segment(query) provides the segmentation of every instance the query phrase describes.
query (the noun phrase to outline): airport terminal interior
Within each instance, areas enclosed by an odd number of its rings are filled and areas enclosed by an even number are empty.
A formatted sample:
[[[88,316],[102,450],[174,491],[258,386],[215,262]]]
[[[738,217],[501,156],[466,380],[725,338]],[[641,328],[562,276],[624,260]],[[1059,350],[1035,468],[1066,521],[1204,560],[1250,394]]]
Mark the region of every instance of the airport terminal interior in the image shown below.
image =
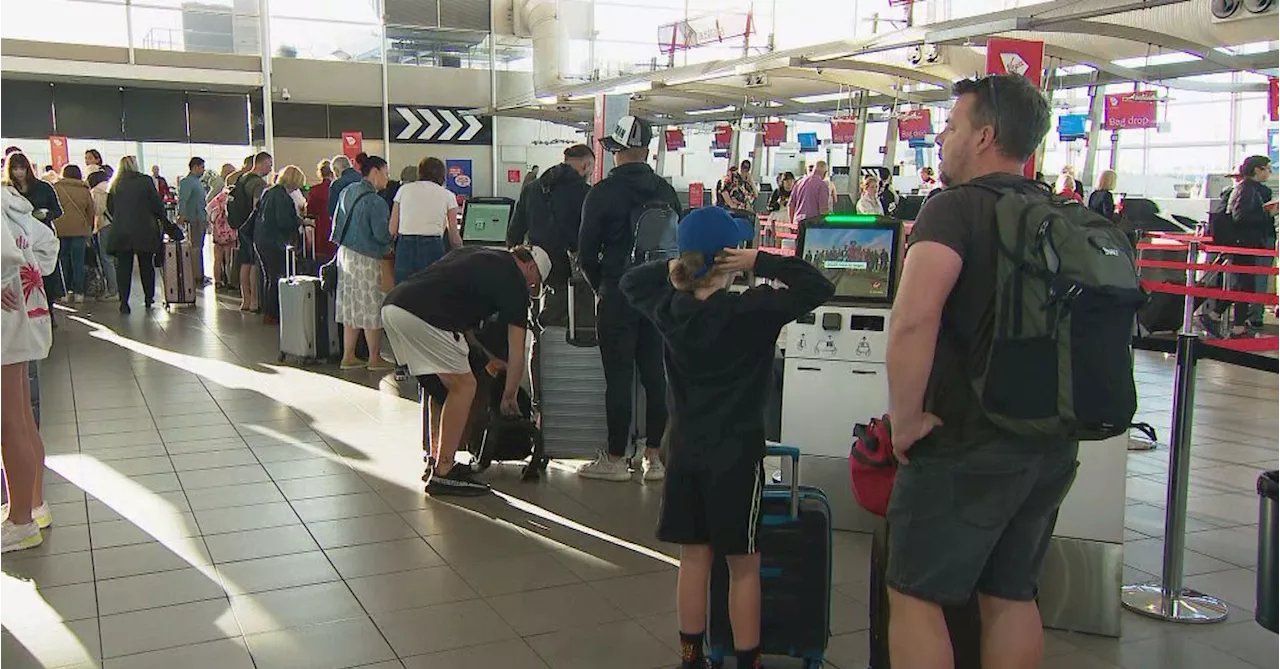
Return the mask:
[[[745,174],[755,201],[743,203],[759,248],[830,269],[837,295],[780,336],[766,421],[769,440],[799,448],[801,467],[768,457],[768,481],[816,486],[829,500],[830,545],[824,647],[765,659],[764,666],[886,669],[877,561],[885,525],[854,498],[849,469],[853,425],[888,412],[886,327],[912,222],[942,169],[937,141],[953,105],[952,83],[989,74],[1023,74],[1046,96],[1052,125],[1026,172],[1068,195],[1113,192],[1118,223],[1134,233],[1142,285],[1153,296],[1134,329],[1138,429],[1080,446],[1080,470],[1050,540],[1038,601],[1045,628],[1043,667],[1055,669],[1278,669],[1276,499],[1258,477],[1277,468],[1280,418],[1275,247],[1246,249],[1257,284],[1223,290],[1239,255],[1211,235],[1211,211],[1251,155],[1280,163],[1280,11],[1273,0],[45,0],[0,8],[0,144],[25,154],[37,178],[74,164],[89,174],[86,151],[117,170],[126,156],[171,191],[170,220],[191,158],[202,157],[211,175],[265,150],[278,173],[293,164],[315,188],[319,161],[363,153],[385,158],[392,178],[413,181],[422,158],[444,161],[444,186],[457,198],[463,246],[504,246],[507,221],[531,179],[559,164],[573,144],[593,147],[596,183],[615,165],[600,143],[628,115],[653,124],[648,164],[674,187],[683,210],[722,204],[720,183]],[[48,357],[33,363],[33,402],[46,452],[44,493],[54,520],[38,545],[0,559],[0,664],[6,669],[358,669],[652,669],[681,666],[675,595],[680,548],[654,537],[664,485],[637,470],[628,483],[585,479],[576,470],[604,447],[603,371],[582,391],[535,398],[549,463],[494,462],[476,474],[493,492],[468,498],[423,493],[423,405],[415,379],[392,369],[393,347],[382,346],[388,369],[343,369],[328,354],[284,355],[289,324],[246,310],[219,270],[212,240],[193,252],[207,281],[188,299],[167,300],[170,275],[157,259],[156,306],[146,309],[134,275],[132,314],[104,287],[52,304],[53,342]],[[799,221],[769,203],[788,172],[799,178],[827,169],[831,197],[824,214]],[[1215,294],[1232,298],[1247,324],[1233,330],[1210,318]],[[533,337],[567,336],[550,326]],[[600,361],[590,345],[576,358]]]

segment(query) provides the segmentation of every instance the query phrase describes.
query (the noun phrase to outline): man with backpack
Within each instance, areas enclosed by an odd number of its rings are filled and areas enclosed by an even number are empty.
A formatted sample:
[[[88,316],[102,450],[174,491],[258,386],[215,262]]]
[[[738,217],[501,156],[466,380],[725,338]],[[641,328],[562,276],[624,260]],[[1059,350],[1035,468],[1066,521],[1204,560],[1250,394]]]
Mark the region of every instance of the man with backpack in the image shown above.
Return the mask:
[[[618,282],[629,268],[644,262],[677,255],[675,230],[679,222],[680,205],[674,188],[647,164],[653,132],[649,122],[627,115],[619,120],[612,134],[601,142],[613,155],[617,166],[588,192],[583,205],[582,222],[578,245],[582,270],[597,298],[597,333],[606,383],[607,450],[578,471],[585,478],[613,481],[630,481],[632,476],[625,455],[631,434],[634,375],[638,371],[646,395],[644,481],[657,481],[665,478],[665,469],[659,457],[659,445],[667,423],[666,390],[662,339],[656,328],[636,311],[619,290]]]
[[[586,144],[577,144],[564,149],[564,162],[548,169],[536,178],[526,182],[512,214],[507,233],[507,246],[513,247],[526,243],[543,248],[551,256],[552,268],[547,284],[551,292],[544,300],[540,321],[542,325],[564,325],[567,321],[567,291],[571,274],[570,254],[577,251],[583,203],[590,186],[585,177],[594,170],[595,155]]]
[[[955,104],[939,137],[942,182],[949,187],[928,200],[917,217],[891,316],[887,359],[893,450],[900,464],[888,509],[889,648],[893,669],[930,669],[953,664],[953,652],[942,607],[962,605],[978,592],[983,666],[1031,669],[1040,665],[1044,639],[1036,598],[1041,566],[1061,504],[1076,476],[1078,441],[1103,439],[1126,433],[1136,407],[1130,341],[1137,310],[1144,301],[1131,246],[1117,226],[1076,202],[1055,197],[1045,186],[1023,179],[1022,169],[1049,129],[1051,114],[1043,94],[1019,74],[957,82]]]
[[[255,260],[254,255],[252,218],[256,207],[267,186],[264,178],[272,171],[273,161],[272,155],[264,151],[254,155],[252,167],[236,177],[229,187],[227,202],[227,217],[229,226],[237,231],[238,243],[235,260],[239,268],[240,287],[242,298],[241,311],[258,311],[257,284],[254,278]]]

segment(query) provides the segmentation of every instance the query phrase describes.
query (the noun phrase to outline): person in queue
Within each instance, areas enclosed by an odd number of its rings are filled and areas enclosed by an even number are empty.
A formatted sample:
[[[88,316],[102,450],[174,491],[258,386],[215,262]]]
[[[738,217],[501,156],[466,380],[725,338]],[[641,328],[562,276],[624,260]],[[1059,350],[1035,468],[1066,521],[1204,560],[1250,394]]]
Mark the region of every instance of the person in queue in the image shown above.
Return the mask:
[[[163,251],[160,221],[168,222],[164,205],[153,181],[140,171],[136,156],[122,156],[108,193],[107,212],[112,221],[112,231],[108,241],[107,252],[115,256],[121,315],[131,313],[130,301],[135,260],[137,264],[144,297],[145,308],[149,311],[154,307],[156,268],[156,256]]]
[[[665,477],[665,468],[659,456],[659,445],[667,424],[666,384],[662,358],[662,338],[654,326],[629,304],[617,285],[632,263],[634,218],[644,206],[661,203],[675,212],[682,210],[672,184],[657,175],[647,161],[653,133],[649,123],[634,116],[624,116],[602,144],[614,154],[616,165],[605,178],[591,188],[584,201],[579,241],[581,270],[597,296],[597,334],[606,383],[607,446],[594,460],[579,469],[580,477],[619,482],[632,480],[625,454],[629,444],[634,405],[634,380],[637,369],[645,392],[645,440],[642,477],[647,481],[658,481]]]
[[[1277,202],[1266,183],[1271,177],[1273,168],[1269,156],[1253,155],[1243,161],[1238,171],[1238,180],[1227,196],[1226,212],[1232,218],[1233,245],[1244,248],[1275,249]],[[1209,332],[1220,332],[1224,314],[1228,308],[1234,307],[1229,335],[1233,337],[1242,337],[1249,333],[1251,315],[1251,304],[1242,302],[1234,303],[1219,299],[1214,309],[1203,309],[1200,319],[1202,326]],[[1248,274],[1228,274],[1227,279],[1228,289],[1243,292],[1265,292],[1265,277]],[[1238,254],[1232,254],[1231,264],[1243,266],[1267,265],[1273,261],[1269,257]],[[1262,318],[1258,315],[1256,324],[1260,326]]]
[[[290,164],[281,171],[276,184],[264,191],[260,202],[258,218],[255,222],[254,244],[263,279],[262,290],[263,320],[266,325],[278,325],[280,313],[278,282],[284,277],[286,248],[298,235],[301,222],[296,204],[292,196],[305,184],[305,176],[299,168]]]
[[[306,215],[314,221],[311,232],[313,253],[318,261],[328,261],[336,252],[336,247],[329,239],[332,229],[332,220],[328,206],[331,184],[335,178],[331,161],[326,159],[320,161],[317,165],[316,173],[319,180],[307,191]]]
[[[63,211],[55,190],[51,184],[35,176],[33,167],[26,155],[19,151],[14,151],[6,156],[7,161],[6,172],[9,184],[31,203],[33,210],[32,215],[50,229],[54,229],[54,221],[63,215]],[[44,287],[47,297],[51,303],[62,299],[66,291],[60,264],[57,264],[51,272],[44,277]]]
[[[334,217],[331,241],[337,244],[338,281],[336,301],[337,321],[343,325],[343,356],[340,369],[347,370],[365,367],[374,372],[389,371],[395,367],[380,357],[382,324],[380,310],[384,297],[381,261],[391,253],[392,239],[389,228],[390,212],[385,200],[377,194],[389,181],[388,163],[380,157],[361,154],[360,165],[361,180],[343,189]],[[360,360],[356,354],[356,344],[363,331],[369,350],[369,360]]]
[[[770,196],[769,202],[767,207],[770,212],[778,212],[788,207],[792,192],[796,184],[796,179],[792,172],[788,171],[778,175],[778,187],[774,189]]]
[[[1075,477],[1078,443],[1054,439],[1035,441],[1002,432],[985,416],[966,371],[990,348],[995,278],[996,193],[964,184],[998,185],[1049,198],[1049,192],[1022,177],[1022,167],[1049,130],[1051,113],[1043,95],[1021,75],[998,75],[954,84],[955,102],[938,141],[944,190],[927,201],[916,219],[890,321],[887,363],[894,450],[900,464],[888,509],[889,647],[893,669],[934,669],[951,665],[953,656],[942,606],[963,604],[976,589],[981,611],[983,666],[1032,669],[1039,666],[1043,650],[1043,630],[1036,597],[1042,563],[1060,506]]]
[[[1099,174],[1095,190],[1090,193],[1087,203],[1088,208],[1109,220],[1116,221],[1116,204],[1114,198],[1114,190],[1117,185],[1117,173],[1111,170],[1104,170]]]
[[[118,298],[118,286],[115,257],[106,251],[111,230],[111,220],[107,212],[107,204],[112,171],[108,166],[104,166],[88,175],[87,183],[90,187],[95,209],[94,231],[95,241],[94,247],[106,286],[106,293],[100,298],[104,301]]]
[[[1077,190],[1075,178],[1069,173],[1065,171],[1057,178],[1055,191],[1059,197],[1076,201],[1083,204],[1083,198]]]
[[[546,170],[523,188],[511,218],[506,239],[508,247],[526,243],[543,248],[551,257],[552,269],[546,283],[550,291],[544,300],[540,317],[544,326],[567,322],[567,293],[572,272],[570,256],[577,252],[582,219],[583,204],[590,187],[586,178],[595,168],[595,155],[586,144],[575,144],[563,150],[564,161]]]
[[[362,152],[357,154],[353,160],[342,154],[336,155],[332,160],[332,168],[337,177],[330,185],[329,190],[328,212],[331,219],[334,218],[337,207],[341,199],[341,193],[345,188],[362,180],[362,173],[359,168],[361,161],[368,155]]]
[[[797,183],[791,194],[789,205],[789,220],[798,223],[809,217],[828,213],[832,211],[832,200],[826,180],[828,168],[826,161],[819,160],[815,164],[812,171]]]
[[[664,484],[657,539],[682,546],[676,599],[683,669],[702,669],[707,666],[703,650],[711,569],[717,555],[726,557],[729,571],[729,610],[738,667],[760,668],[760,558],[755,541],[764,476],[762,462],[765,452],[764,412],[779,332],[787,323],[830,300],[836,288],[817,268],[801,259],[736,247],[755,238],[753,227],[718,207],[693,209],[681,222],[678,231],[679,258],[649,262],[625,273],[619,287],[633,306],[662,333],[673,402],[667,479]],[[761,284],[736,295],[727,290],[743,271],[785,283],[785,289]]]
[[[423,477],[427,494],[468,496],[488,493],[489,485],[476,481],[470,467],[456,465],[453,458],[462,440],[477,386],[469,361],[470,346],[479,346],[471,333],[481,323],[494,316],[507,327],[507,361],[496,360],[490,353],[490,363],[507,370],[500,409],[507,415],[519,414],[517,395],[525,369],[525,347],[530,299],[541,292],[543,278],[552,270],[548,253],[538,247],[518,246],[508,251],[477,247],[458,249],[397,285],[387,296],[380,314],[399,364],[404,365],[425,389],[431,387],[429,376],[436,376],[447,391],[445,398],[428,395],[430,417],[424,413],[429,439],[426,470]]]
[[[0,526],[0,552],[6,553],[37,547],[44,541],[41,530],[52,525],[52,515],[43,495],[45,448],[34,416],[28,366],[47,357],[52,343],[51,305],[44,293],[42,275],[53,272],[59,252],[59,241],[52,230],[34,217],[34,206],[13,187],[9,171],[0,195],[0,207],[3,217],[3,238],[0,285],[0,404],[0,449],[7,495],[7,512]]]
[[[395,242],[395,281],[400,283],[442,258],[450,248],[461,248],[461,238],[457,222],[460,209],[455,195],[445,188],[446,168],[444,162],[434,157],[426,157],[417,165],[412,179],[403,183],[396,195],[391,209],[390,230]]]
[[[933,167],[925,165],[919,169],[919,173],[921,181],[921,185],[919,190],[920,194],[928,195],[935,191],[944,187],[935,177],[935,172]]]
[[[855,207],[856,213],[867,215],[884,215],[884,210],[880,198],[880,180],[875,176],[869,174],[862,179],[860,196]]]
[[[90,149],[85,151],[84,157],[85,161],[85,168],[84,173],[86,178],[96,172],[104,169],[104,162],[101,153],[95,149]]]
[[[82,172],[78,166],[69,164],[64,167],[60,178],[53,186],[64,213],[53,223],[60,243],[59,263],[67,280],[67,300],[78,304],[84,301],[86,286],[86,262],[85,258],[89,240],[93,233],[95,212],[93,196],[88,185],[82,178]]]
[[[187,235],[193,259],[194,280],[196,286],[202,286],[208,283],[204,273],[204,250],[206,236],[208,232],[207,201],[203,178],[206,172],[204,159],[193,156],[189,161],[189,173],[178,182],[178,222],[188,225]]]
[[[256,221],[251,218],[237,228],[237,249],[235,260],[239,267],[239,275],[241,298],[240,311],[250,313],[261,313],[259,268],[255,257],[254,237]],[[273,169],[273,157],[265,151],[252,156],[251,167],[238,176],[232,187],[232,193],[237,197],[247,197],[255,210],[268,186],[267,179]]]

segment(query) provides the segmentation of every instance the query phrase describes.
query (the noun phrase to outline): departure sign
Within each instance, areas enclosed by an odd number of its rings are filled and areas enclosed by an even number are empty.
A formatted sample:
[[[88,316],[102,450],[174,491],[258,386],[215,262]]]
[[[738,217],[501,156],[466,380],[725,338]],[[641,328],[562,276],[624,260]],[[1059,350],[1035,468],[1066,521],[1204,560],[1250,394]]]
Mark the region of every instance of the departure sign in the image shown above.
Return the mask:
[[[1156,117],[1158,96],[1156,91],[1137,91],[1132,93],[1110,94],[1106,96],[1104,128],[1109,130],[1153,128],[1157,126]]]

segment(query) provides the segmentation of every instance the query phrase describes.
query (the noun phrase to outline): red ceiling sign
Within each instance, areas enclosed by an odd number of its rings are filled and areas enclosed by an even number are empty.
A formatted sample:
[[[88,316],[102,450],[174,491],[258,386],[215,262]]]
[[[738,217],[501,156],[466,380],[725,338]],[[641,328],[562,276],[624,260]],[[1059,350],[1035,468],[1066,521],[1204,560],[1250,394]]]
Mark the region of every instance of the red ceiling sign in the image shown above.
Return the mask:
[[[69,164],[69,152],[67,138],[64,136],[50,136],[49,139],[51,154],[51,163],[55,172],[61,174],[62,168]]]
[[[729,148],[732,142],[733,129],[730,125],[725,124],[715,126],[714,130],[713,149],[723,150]]]
[[[507,169],[507,183],[521,183],[522,177],[521,170],[517,169]]]
[[[691,182],[689,185],[689,204],[690,208],[698,208],[705,205],[704,198],[704,184],[701,182]]]
[[[1103,128],[1110,130],[1156,128],[1157,105],[1158,97],[1156,91],[1136,91],[1138,92],[1105,95],[1105,114]]]
[[[1030,80],[1035,87],[1039,88],[1042,83],[1044,52],[1044,43],[1040,41],[1030,41],[1001,38],[989,38],[987,42],[986,71],[987,75],[1020,74]]]
[[[764,135],[763,142],[765,147],[774,147],[778,146],[786,140],[786,123],[781,121],[774,121],[764,123]]]
[[[666,149],[669,151],[676,151],[685,146],[683,131],[678,129],[666,129],[664,134]]]
[[[838,144],[849,144],[854,142],[856,138],[856,120],[851,118],[833,118],[831,122],[832,142]]]
[[[1280,80],[1276,77],[1270,77],[1268,81],[1268,104],[1269,120],[1272,122],[1280,122]]]
[[[898,116],[898,132],[900,141],[921,140],[933,133],[931,110],[927,108],[904,111]]]

